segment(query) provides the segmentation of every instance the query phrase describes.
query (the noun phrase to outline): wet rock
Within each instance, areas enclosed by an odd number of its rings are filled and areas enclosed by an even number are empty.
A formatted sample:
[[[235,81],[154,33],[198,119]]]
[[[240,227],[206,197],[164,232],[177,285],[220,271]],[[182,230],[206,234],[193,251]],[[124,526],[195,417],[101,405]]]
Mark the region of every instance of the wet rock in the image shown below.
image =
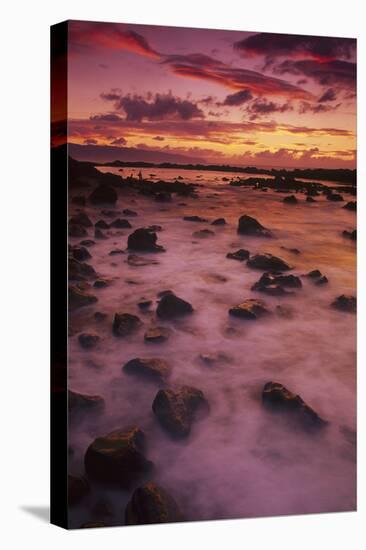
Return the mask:
[[[335,299],[331,305],[335,308],[342,311],[348,312],[355,313],[357,308],[357,302],[356,297],[355,297],[351,295],[346,295],[342,294],[344,295],[339,296]]]
[[[166,341],[167,341],[171,334],[171,330],[169,328],[157,326],[153,326],[155,327],[151,327],[145,332],[144,337],[145,342],[152,343],[162,343]]]
[[[68,474],[68,505],[71,506],[77,505],[90,491],[90,486],[86,478],[82,477],[75,476]]]
[[[87,247],[88,247],[92,246],[96,244],[94,240],[88,239],[82,241],[81,240],[80,245]]]
[[[318,278],[322,276],[322,273],[317,269],[316,269],[307,273],[306,276],[310,278],[314,279]]]
[[[177,504],[171,495],[162,488],[154,483],[150,482],[136,489],[127,505],[125,513],[125,523],[128,525],[134,525],[151,524],[166,523],[183,521],[184,518]]]
[[[293,393],[280,383],[274,382],[269,382],[264,385],[262,396],[262,401],[264,405],[273,411],[283,412],[289,414],[293,418],[300,422],[305,427],[323,427],[326,423],[310,406],[306,404],[300,396]]]
[[[113,256],[114,255],[125,254],[124,250],[116,248],[117,249],[112,249],[109,253],[109,255]]]
[[[91,349],[95,347],[98,343],[100,339],[100,338],[97,334],[89,333],[83,333],[79,335],[78,340],[80,345],[85,349]]]
[[[177,317],[183,316],[189,314],[193,312],[193,308],[190,303],[178,297],[174,294],[172,292],[168,292],[162,296],[159,302],[156,312],[158,317],[164,319],[171,319]]]
[[[344,237],[354,241],[358,240],[357,239],[357,230],[355,229],[352,231],[350,231],[344,230],[342,234]]]
[[[104,229],[109,229],[109,225],[103,220],[100,220],[96,222],[94,226],[95,228]]]
[[[184,386],[174,392],[172,389],[159,390],[153,402],[152,407],[153,411],[162,427],[173,437],[183,438],[188,436],[191,430],[192,423],[200,412],[208,412],[208,403],[202,391],[193,387]]]
[[[161,383],[165,382],[171,372],[171,368],[170,364],[163,360],[158,358],[134,358],[126,363],[123,367],[123,371],[130,375],[132,375],[152,380],[156,382]]]
[[[92,257],[90,253],[87,249],[86,247],[80,246],[76,246],[72,248],[72,254],[75,259],[81,262],[82,262],[91,258]]]
[[[226,257],[230,259],[241,261],[241,262],[246,260],[249,259],[250,254],[248,250],[242,249],[240,249],[235,252],[231,252],[227,253]]]
[[[72,216],[70,219],[69,224],[78,225],[85,227],[92,227],[93,225],[92,221],[90,219],[85,212],[81,212],[76,215]]]
[[[69,306],[70,310],[74,310],[80,307],[87,306],[97,302],[97,297],[81,290],[75,286],[69,286]]]
[[[292,267],[280,258],[268,253],[263,254],[258,254],[253,256],[247,261],[247,265],[252,268],[271,271],[287,271],[292,269]]]
[[[295,195],[291,195],[284,197],[283,202],[286,204],[291,204],[289,205],[297,204],[298,202],[298,200]]]
[[[291,288],[301,288],[302,284],[300,278],[294,275],[281,275],[270,273],[264,273],[259,280],[250,288],[254,291],[258,291],[267,293],[267,294],[280,296],[286,294],[290,294],[285,289],[286,287]]]
[[[155,252],[161,252],[165,249],[161,246],[156,244],[157,242],[157,237],[156,233],[147,228],[140,228],[131,233],[128,237],[128,248],[132,250],[144,251]]]
[[[214,220],[211,224],[212,225],[226,225],[227,223],[225,219],[226,218],[218,218]]]
[[[269,312],[266,305],[263,301],[254,299],[248,299],[240,304],[229,309],[229,315],[243,319],[252,320],[256,320],[261,317],[268,314]]]
[[[146,310],[150,308],[152,304],[152,300],[141,300],[141,301],[137,303],[138,307],[142,310]]]
[[[256,219],[248,215],[244,215],[239,218],[237,233],[244,235],[247,235],[263,237],[271,237],[271,232],[259,223]]]
[[[78,238],[80,238],[88,235],[87,231],[84,226],[73,224],[69,224],[68,229],[68,233],[69,237]]]
[[[109,281],[105,279],[98,279],[94,282],[93,286],[96,288],[104,288],[108,286],[109,286]]]
[[[130,228],[132,227],[130,223],[127,219],[123,219],[119,218],[115,220],[110,224],[111,229],[112,228],[121,228],[119,229],[126,228]]]
[[[94,238],[95,236],[95,238],[100,240],[104,240],[108,238],[99,228],[95,228]]]
[[[352,211],[356,211],[357,209],[357,202],[355,201],[350,201],[352,202],[348,202],[342,207],[345,209]]]
[[[168,294],[174,294],[174,292],[172,290],[168,289],[160,291],[157,294],[158,297],[160,298]]]
[[[145,452],[145,437],[143,432],[137,427],[132,427],[127,429],[114,431],[104,436],[96,438],[87,449],[84,460],[85,468],[87,475],[92,479],[103,482],[118,484],[125,488],[129,487],[142,476],[151,470],[152,463],[146,459]]]
[[[340,194],[334,193],[328,193],[326,196],[327,201],[340,202],[344,200],[342,196]]]
[[[71,413],[78,411],[101,410],[104,406],[104,400],[101,396],[97,395],[91,395],[83,394],[69,390],[68,393],[68,404],[70,412]]]
[[[137,212],[134,211],[129,209],[124,209],[122,212],[124,215],[132,217],[136,217],[138,215]]]
[[[327,277],[324,275],[323,275],[315,280],[315,284],[320,285],[320,286],[328,283],[329,282]]]
[[[208,229],[202,229],[204,230],[200,230],[193,233],[192,236],[195,238],[206,238],[210,237],[215,236],[215,233],[212,231]]]
[[[84,262],[80,262],[74,258],[69,258],[69,279],[72,280],[85,281],[90,280],[97,277],[97,274],[92,266]]]
[[[204,218],[200,216],[194,215],[190,216],[184,216],[183,220],[192,222],[196,222],[203,223],[208,222],[208,219]]]
[[[119,214],[119,212],[115,210],[104,209],[100,211],[103,216],[110,217],[114,217]]]
[[[150,265],[156,265],[160,263],[156,260],[149,258],[140,256],[133,254],[129,254],[127,259],[127,263],[132,266],[138,267]]]
[[[117,201],[118,195],[114,188],[106,184],[100,184],[92,192],[89,197],[89,201],[93,204],[113,204]]]
[[[318,202],[311,196],[307,196],[306,198],[306,202],[311,203],[313,203]]]
[[[141,320],[135,315],[127,313],[115,313],[113,324],[113,332],[115,336],[122,337],[126,336],[134,332],[139,329],[142,324]]]
[[[94,313],[94,317],[97,322],[100,322],[106,319],[108,316],[107,314],[99,311],[98,311]]]

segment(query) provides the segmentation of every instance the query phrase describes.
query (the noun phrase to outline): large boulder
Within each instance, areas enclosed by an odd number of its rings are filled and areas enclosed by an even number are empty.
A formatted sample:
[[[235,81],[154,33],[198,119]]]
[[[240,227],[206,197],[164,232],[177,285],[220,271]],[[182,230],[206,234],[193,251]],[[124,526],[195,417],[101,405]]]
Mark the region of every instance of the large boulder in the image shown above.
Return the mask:
[[[357,308],[357,302],[356,297],[355,297],[351,295],[342,295],[340,296],[339,296],[333,301],[331,305],[335,308],[342,311],[353,313],[355,313]]]
[[[69,223],[71,225],[79,225],[85,227],[92,227],[93,223],[85,212],[80,212],[70,218]]]
[[[211,224],[212,225],[220,226],[221,225],[226,225],[227,222],[226,222],[225,218],[218,218],[214,220]]]
[[[92,192],[89,197],[89,201],[93,204],[99,205],[100,204],[113,204],[117,202],[118,196],[116,190],[112,187],[106,184],[100,184]]]
[[[352,211],[356,211],[357,209],[357,202],[355,201],[349,201],[351,202],[347,202],[343,207],[345,209]]]
[[[93,267],[89,264],[79,261],[74,258],[69,258],[68,266],[69,266],[68,272],[69,280],[85,281],[96,278],[97,274]]]
[[[90,486],[86,478],[82,477],[75,476],[68,474],[68,505],[71,506],[77,505],[90,491]]]
[[[239,218],[237,233],[244,235],[248,235],[264,237],[271,237],[271,232],[259,223],[256,219],[248,215],[244,215]]]
[[[305,427],[321,427],[327,423],[308,405],[304,401],[300,396],[293,393],[280,383],[274,382],[271,381],[265,384],[262,393],[262,402],[267,408],[273,411],[288,413],[294,419]]]
[[[172,389],[164,389],[159,390],[153,402],[152,407],[153,411],[162,427],[173,437],[182,438],[187,437],[190,433],[192,424],[200,412],[208,412],[209,407],[206,399],[202,391],[193,387],[184,386],[174,392]]]
[[[162,488],[151,482],[150,482],[136,489],[127,505],[125,513],[125,523],[129,525],[154,524],[159,523],[179,522],[185,520],[177,504],[171,495]]]
[[[103,482],[110,483],[115,483],[125,488],[129,487],[142,476],[151,470],[152,464],[145,456],[145,438],[144,433],[137,427],[135,426],[127,429],[114,431],[104,436],[96,438],[89,446],[86,452],[84,460],[85,468],[87,475],[92,479]]]
[[[252,290],[266,293],[270,295],[275,295],[279,296],[287,294],[291,294],[284,288],[301,288],[302,284],[300,278],[294,275],[285,275],[269,273],[268,272],[263,274],[259,280],[252,286]]]
[[[265,303],[261,300],[252,299],[248,299],[243,302],[229,309],[229,314],[232,316],[248,320],[256,320],[261,317],[270,313]]]
[[[181,298],[170,292],[161,297],[156,312],[158,317],[165,319],[171,319],[177,317],[183,316],[189,314],[193,312],[193,308],[191,304]]]
[[[94,303],[98,300],[96,296],[90,294],[82,290],[75,286],[69,286],[69,306],[70,310],[74,310],[84,306],[90,305]]]
[[[75,246],[71,248],[72,257],[78,261],[82,262],[91,258],[91,255],[87,248],[83,246]]]
[[[130,228],[132,227],[130,223],[127,219],[123,219],[119,218],[115,220],[110,224],[111,229],[112,228]]]
[[[144,335],[145,342],[150,343],[162,343],[168,340],[171,334],[171,330],[166,327],[156,326],[152,326],[147,329]],[[141,309],[141,302],[139,306]],[[149,303],[149,301],[146,302]]]
[[[83,394],[69,390],[68,393],[68,406],[71,413],[79,411],[100,410],[104,407],[104,400],[101,396],[97,395],[91,395]]]
[[[114,317],[112,330],[115,336],[122,337],[126,336],[134,332],[139,329],[142,323],[138,316],[132,314],[126,313],[120,313],[116,312]]]
[[[247,264],[249,267],[262,270],[271,271],[275,271],[279,272],[286,271],[293,269],[289,264],[282,259],[266,252],[265,254],[259,254],[255,255],[248,259]]]
[[[239,249],[238,251],[232,252],[227,253],[226,257],[229,259],[233,259],[241,262],[246,260],[249,259],[250,254],[248,250],[243,249]]]
[[[155,358],[134,358],[129,361],[123,365],[123,371],[128,374],[143,378],[149,379],[160,383],[165,382],[170,374],[171,370],[171,365],[163,359]]]
[[[165,249],[161,246],[156,244],[157,242],[157,236],[155,232],[148,228],[138,228],[132,233],[128,236],[128,249],[132,250],[154,252],[161,252]]]
[[[293,205],[298,203],[298,200],[295,195],[290,195],[285,197],[284,197],[283,201],[286,205],[287,204]]]

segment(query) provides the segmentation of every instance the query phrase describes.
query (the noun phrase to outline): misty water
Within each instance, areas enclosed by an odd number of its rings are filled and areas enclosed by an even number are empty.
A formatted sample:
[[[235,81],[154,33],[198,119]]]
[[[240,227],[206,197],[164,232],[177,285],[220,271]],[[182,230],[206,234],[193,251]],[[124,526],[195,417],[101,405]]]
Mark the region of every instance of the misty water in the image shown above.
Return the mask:
[[[243,187],[231,187],[224,179],[238,176],[219,172],[143,169],[143,176],[172,181],[180,175],[184,182],[200,183],[198,199],[174,196],[171,203],[158,203],[151,198],[121,191],[115,209],[120,214],[125,207],[136,211],[139,216],[128,218],[134,229],[104,230],[109,239],[97,241],[89,250],[93,257],[88,261],[101,276],[112,281],[109,287],[91,290],[99,298],[97,303],[69,314],[69,387],[76,392],[101,395],[105,401],[104,412],[80,417],[70,424],[69,441],[72,452],[69,456],[69,472],[84,474],[83,460],[86,449],[95,437],[136,424],[146,433],[147,456],[156,466],[149,478],[168,490],[179,504],[188,520],[198,520],[344,511],[354,510],[356,505],[355,431],[356,339],[355,316],[330,307],[331,302],[341,294],[355,294],[355,242],[342,237],[342,231],[355,229],[355,213],[341,208],[345,203],[327,201],[324,196],[316,197],[316,203],[306,203],[304,194],[298,193],[298,205],[283,204],[283,194]],[[210,404],[210,415],[194,422],[190,436],[185,441],[174,441],[162,430],[150,406],[160,386],[125,374],[121,366],[134,357],[159,357],[168,360],[173,365],[169,385],[191,385],[202,390]],[[290,272],[300,276],[316,268],[328,277],[329,283],[319,287],[306,277],[302,278],[303,287],[292,296],[272,297],[250,290],[263,273],[225,256],[240,248],[248,249],[251,254],[268,252],[284,259],[295,268]],[[297,393],[329,423],[324,430],[309,433],[288,424],[285,419],[263,409],[260,392],[267,381],[278,381]],[[132,492],[93,484],[93,491],[83,503],[70,511],[70,527],[77,527],[85,521],[104,521],[109,525],[123,525],[125,506]],[[137,227],[161,224],[158,241],[167,251],[159,254],[137,253],[159,262],[154,265],[134,267],[127,264],[127,255],[109,256],[111,248],[127,248],[127,236]],[[155,311],[159,292],[169,289],[193,305],[194,314],[175,321],[157,321]],[[274,314],[253,322],[228,317],[228,309],[248,298],[262,298]],[[139,331],[123,339],[112,335],[112,318],[118,310],[138,315],[144,324]],[[237,235],[237,221],[242,214],[253,216],[274,233],[275,238],[269,239]],[[172,328],[172,334],[166,343],[146,344],[143,336],[146,329],[155,324]],[[95,332],[102,338],[93,350],[82,349],[78,341],[79,332]],[[220,226],[183,221],[188,215],[199,215],[212,220],[224,216],[228,225]],[[102,215],[100,207],[87,206],[83,209],[94,223],[100,219],[111,220]],[[222,359],[209,366],[199,358],[200,354],[222,354]],[[139,173],[139,169],[102,168],[123,176]],[[191,233],[206,228],[215,232],[214,236],[203,239],[193,237]],[[274,312],[277,305],[290,306],[291,318],[282,317]],[[143,312],[136,306],[141,299],[154,300],[151,310]],[[107,313],[106,320],[97,322],[94,318],[95,311]],[[295,255],[288,250],[294,247],[302,252]],[[70,216],[79,208],[70,204]],[[83,239],[70,238],[71,245]],[[89,239],[95,234],[89,228]]]

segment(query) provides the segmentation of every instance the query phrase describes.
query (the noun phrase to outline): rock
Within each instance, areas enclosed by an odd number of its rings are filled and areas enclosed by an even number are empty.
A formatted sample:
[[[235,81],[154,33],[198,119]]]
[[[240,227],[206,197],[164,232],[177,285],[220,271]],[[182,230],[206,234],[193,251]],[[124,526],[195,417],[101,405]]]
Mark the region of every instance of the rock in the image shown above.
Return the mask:
[[[142,251],[157,252],[161,252],[165,249],[161,246],[156,244],[157,240],[157,236],[155,232],[152,231],[147,228],[140,228],[131,233],[128,237],[128,249]]]
[[[76,246],[72,248],[72,254],[75,259],[82,262],[92,257],[90,253],[87,249],[86,247],[80,246]]]
[[[107,314],[99,311],[98,311],[94,313],[94,317],[97,322],[100,322],[106,319],[108,316]]]
[[[284,197],[283,201],[285,204],[289,204],[291,205],[296,204],[298,203],[298,199],[294,195],[291,195]]]
[[[221,363],[229,363],[231,362],[231,358],[224,353],[222,352],[218,352],[216,353],[204,354],[200,354],[198,357],[200,361],[206,365],[211,367]]]
[[[124,209],[122,212],[124,215],[132,217],[136,217],[138,215],[137,212],[134,211],[129,209]]]
[[[142,300],[136,305],[142,310],[146,310],[150,308],[152,304],[152,300]]]
[[[69,306],[70,310],[74,310],[84,306],[90,305],[98,301],[97,297],[81,290],[74,286],[69,286]]]
[[[87,475],[92,479],[103,482],[120,484],[123,488],[128,488],[142,476],[151,470],[152,463],[145,458],[145,437],[143,432],[137,427],[132,427],[127,429],[114,431],[104,436],[96,438],[87,449],[84,460],[85,468]]]
[[[354,241],[358,240],[357,239],[357,230],[355,229],[352,231],[350,231],[344,230],[342,234],[345,237]]]
[[[104,288],[108,286],[109,286],[109,281],[108,281],[104,279],[98,279],[94,282],[93,286],[96,288]]]
[[[85,227],[92,227],[93,225],[92,221],[90,219],[85,212],[81,212],[76,215],[70,218],[69,223],[69,224],[78,225]]]
[[[348,312],[355,313],[357,308],[357,302],[356,297],[355,297],[351,295],[341,295],[336,298],[331,305],[335,308],[342,311]]]
[[[68,229],[68,233],[69,237],[78,238],[80,238],[88,235],[87,231],[84,226],[73,224],[69,224]]]
[[[120,249],[112,249],[109,253],[109,255],[113,256],[114,255],[125,254],[124,250]]]
[[[120,213],[117,210],[103,209],[102,208],[101,213],[102,215],[108,217],[114,217]]]
[[[102,409],[104,406],[104,399],[97,395],[88,395],[79,393],[69,390],[68,393],[68,406],[71,414],[75,411],[98,410]]]
[[[264,315],[268,314],[269,312],[266,305],[263,301],[254,299],[248,299],[240,304],[229,309],[229,315],[243,319],[252,320],[256,320]]]
[[[204,412],[208,412],[208,403],[202,391],[192,387],[184,386],[174,392],[172,389],[159,390],[153,402],[152,407],[153,411],[162,427],[174,437],[184,438],[188,436],[191,430],[191,426],[200,411]]]
[[[265,237],[271,237],[271,232],[259,223],[256,219],[248,215],[244,215],[239,218],[237,233],[244,235],[247,235]]]
[[[195,238],[205,238],[214,236],[215,234],[214,232],[208,229],[202,229],[204,230],[200,230],[193,233],[192,236]]]
[[[264,385],[262,396],[262,401],[264,405],[273,411],[284,412],[289,414],[298,421],[305,427],[323,427],[326,423],[311,407],[306,404],[300,396],[293,393],[280,383],[274,382],[269,382]]]
[[[69,280],[73,280],[84,281],[92,279],[97,277],[97,274],[92,266],[84,262],[80,262],[74,258],[70,258],[68,263],[69,267]]]
[[[322,273],[317,269],[316,269],[307,273],[306,276],[313,279],[318,278],[322,276]]]
[[[174,293],[169,292],[161,297],[156,312],[158,317],[164,319],[171,319],[177,317],[183,316],[189,314],[193,312],[193,308],[190,303],[178,297]]]
[[[240,261],[244,261],[248,259],[250,255],[249,251],[244,249],[240,249],[235,252],[231,252],[227,253],[226,257],[230,259],[232,259]]]
[[[170,202],[172,199],[171,193],[167,192],[160,192],[155,195],[155,200],[158,202]]]
[[[164,327],[154,326],[155,327],[151,327],[145,332],[144,337],[145,342],[152,343],[161,343],[167,341],[169,337],[171,334],[171,330],[168,328]]]
[[[247,265],[252,268],[271,271],[287,271],[293,269],[290,265],[280,258],[267,253],[263,254],[258,254],[253,256],[247,261]]]
[[[99,221],[95,223],[94,227],[96,228],[103,229],[109,229],[109,225],[103,220],[99,220]]]
[[[160,263],[156,260],[149,258],[143,257],[133,254],[129,254],[127,259],[127,263],[132,266],[138,267],[150,265],[156,265]]]
[[[134,358],[126,363],[123,367],[123,371],[130,375],[134,375],[140,377],[145,378],[161,383],[165,382],[170,374],[171,370],[170,364],[163,360],[158,358]]]
[[[226,218],[218,218],[214,220],[211,224],[212,225],[226,225],[227,223],[225,219]]]
[[[115,220],[110,224],[110,227],[115,228],[130,228],[132,227],[130,223],[127,219],[123,219],[119,218]]]
[[[95,241],[94,241],[90,239],[87,239],[82,241],[81,240],[80,245],[87,247],[89,247],[95,245]]]
[[[85,349],[90,349],[94,348],[97,344],[99,342],[100,338],[97,334],[87,333],[83,333],[79,335],[78,340],[80,345]]]
[[[319,285],[323,285],[328,283],[329,282],[327,277],[324,275],[320,277],[315,280],[315,284]]]
[[[77,505],[90,491],[90,486],[86,478],[74,476],[69,474],[68,477],[68,492],[67,490],[68,498],[68,505],[71,506]]]
[[[352,211],[356,211],[357,209],[357,203],[356,201],[352,201],[347,203],[342,207],[345,209]]]
[[[264,292],[268,294],[281,296],[279,295],[290,294],[283,289],[287,287],[292,288],[301,288],[302,284],[300,278],[294,275],[281,275],[270,273],[264,273],[259,280],[250,288],[254,291],[259,291]]]
[[[89,197],[89,201],[93,204],[113,204],[117,201],[118,195],[114,188],[106,184],[100,184],[92,192]]]
[[[328,193],[326,196],[327,200],[330,201],[336,202],[340,202],[344,200],[342,196],[340,194],[334,193]]]
[[[307,196],[306,198],[306,202],[311,203],[313,203],[318,202],[311,196]]]
[[[104,240],[108,238],[99,228],[95,228],[94,238],[95,236],[95,238],[100,240]]]
[[[113,332],[115,336],[122,337],[126,336],[134,332],[139,329],[142,324],[141,320],[137,316],[127,313],[115,313],[113,324]]]
[[[299,249],[295,248],[290,248],[283,246],[281,246],[281,249],[286,250],[286,251],[291,253],[295,255],[300,255],[301,253],[301,251]]]
[[[208,222],[208,219],[195,215],[191,216],[184,216],[183,220],[185,221],[196,222],[203,223]]]
[[[184,518],[177,504],[171,495],[165,491],[162,487],[158,486],[154,483],[150,482],[136,489],[127,505],[125,513],[125,523],[128,525],[134,525],[151,524],[166,523],[183,521]]]

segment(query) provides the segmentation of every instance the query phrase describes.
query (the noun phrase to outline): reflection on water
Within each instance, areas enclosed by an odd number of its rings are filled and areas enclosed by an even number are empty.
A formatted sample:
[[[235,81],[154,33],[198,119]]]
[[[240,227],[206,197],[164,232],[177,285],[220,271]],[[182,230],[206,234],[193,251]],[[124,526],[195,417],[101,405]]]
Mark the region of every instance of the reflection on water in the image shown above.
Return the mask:
[[[145,431],[148,442],[148,457],[155,463],[154,480],[169,489],[185,510],[188,519],[207,519],[350,510],[355,508],[355,317],[328,307],[336,296],[355,293],[355,244],[341,236],[342,230],[355,228],[355,215],[321,196],[316,203],[306,203],[301,193],[297,206],[283,205],[283,195],[268,190],[267,194],[250,188],[234,188],[221,178],[237,177],[236,173],[142,169],[143,176],[172,181],[181,176],[185,182],[200,183],[198,199],[175,197],[171,203],[162,205],[145,196],[121,193],[115,210],[134,209],[139,215],[129,220],[134,228],[156,224],[163,227],[157,238],[167,252],[153,256],[159,264],[140,267],[128,266],[125,255],[109,256],[111,248],[125,248],[130,230],[110,230],[108,240],[98,241],[90,250],[92,257],[89,261],[101,276],[112,279],[110,287],[95,290],[99,300],[97,304],[70,314],[70,388],[80,392],[102,395],[106,402],[104,414],[71,424],[69,471],[83,473],[83,454],[94,437],[136,423]],[[211,405],[210,416],[195,424],[188,442],[175,442],[162,432],[152,413],[151,404],[157,390],[156,385],[127,377],[121,370],[123,364],[136,356],[161,357],[172,362],[171,384],[191,384],[204,392]],[[293,296],[276,298],[259,295],[249,290],[262,274],[237,261],[226,259],[226,252],[246,248],[252,253],[269,252],[281,257],[294,266],[293,273],[300,275],[317,268],[329,278],[329,285],[317,286],[310,280],[303,277],[303,288]],[[329,424],[326,430],[316,434],[307,434],[291,429],[278,418],[262,409],[260,395],[264,383],[271,380],[279,381],[302,396]],[[169,341],[149,346],[143,339],[144,329],[155,322],[157,292],[170,289],[194,305],[194,314],[178,322],[158,322],[173,329]],[[107,523],[123,524],[124,507],[131,493],[99,487],[87,503],[71,512],[71,525],[76,526],[93,518],[91,510],[100,499],[107,501],[112,511]],[[247,298],[262,297],[273,311],[278,303],[290,306],[293,312],[290,320],[276,315],[251,323],[228,318],[228,309]],[[124,339],[113,338],[111,325],[114,311],[126,311],[138,315],[145,322],[142,330]],[[275,239],[262,239],[236,234],[237,220],[244,213],[251,215],[275,233]],[[95,350],[87,351],[80,348],[77,337],[80,331],[95,331],[103,338]],[[214,226],[183,221],[186,215],[199,215],[212,220],[224,216],[228,225]],[[209,366],[198,359],[199,354],[224,354],[226,359]],[[209,227],[216,234],[206,239],[192,238],[192,232]],[[124,176],[137,175],[140,169],[102,168]],[[103,217],[98,208],[88,206],[85,210],[94,223]],[[141,312],[136,305],[141,299],[154,300],[151,311]],[[108,314],[107,321],[97,323],[94,319],[95,310]],[[283,248],[299,248],[301,254],[295,255]],[[71,238],[72,245],[81,240]]]

